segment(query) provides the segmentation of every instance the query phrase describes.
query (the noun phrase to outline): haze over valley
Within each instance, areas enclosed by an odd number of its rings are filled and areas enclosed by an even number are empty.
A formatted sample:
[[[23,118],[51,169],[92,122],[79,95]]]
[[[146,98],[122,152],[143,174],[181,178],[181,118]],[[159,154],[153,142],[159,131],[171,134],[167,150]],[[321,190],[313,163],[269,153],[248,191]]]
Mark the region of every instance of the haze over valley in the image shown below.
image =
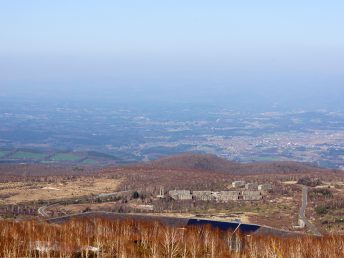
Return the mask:
[[[79,102],[54,102],[12,101],[3,99],[4,104],[0,108],[1,136],[0,140],[1,162],[36,162],[55,163],[59,161],[74,162],[81,160],[84,156],[78,157],[78,152],[101,152],[107,160],[121,164],[152,160],[165,156],[188,152],[216,154],[229,160],[241,162],[290,160],[310,163],[323,167],[340,168],[344,167],[344,111],[292,109],[288,111],[276,108],[271,111],[260,111],[233,109],[220,105],[182,103],[166,104],[160,103],[142,104],[99,103]],[[70,157],[55,159],[51,154],[56,152],[61,153],[69,152]],[[83,159],[87,163],[92,164],[93,159]],[[40,155],[30,155],[30,151],[40,153]]]

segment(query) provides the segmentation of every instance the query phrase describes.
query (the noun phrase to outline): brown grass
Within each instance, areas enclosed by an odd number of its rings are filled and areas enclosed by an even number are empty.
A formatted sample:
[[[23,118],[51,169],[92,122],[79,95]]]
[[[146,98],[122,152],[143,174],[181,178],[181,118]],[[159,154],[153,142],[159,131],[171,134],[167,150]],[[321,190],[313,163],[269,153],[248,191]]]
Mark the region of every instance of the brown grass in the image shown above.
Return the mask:
[[[23,181],[19,182],[12,182],[0,183],[0,195],[8,197],[2,199],[0,203],[7,204],[13,204],[41,200],[47,200],[69,198],[95,194],[108,193],[116,191],[117,188],[121,181],[122,180],[103,177],[102,178],[84,177],[79,177],[76,179],[63,182],[27,182]]]

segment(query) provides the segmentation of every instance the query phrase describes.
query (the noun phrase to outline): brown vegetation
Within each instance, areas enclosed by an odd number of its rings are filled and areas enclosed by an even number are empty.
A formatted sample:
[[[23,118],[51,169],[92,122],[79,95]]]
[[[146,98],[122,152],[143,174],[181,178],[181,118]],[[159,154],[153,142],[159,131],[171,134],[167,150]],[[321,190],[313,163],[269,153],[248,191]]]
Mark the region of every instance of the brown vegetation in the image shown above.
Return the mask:
[[[90,219],[75,219],[60,225],[50,224],[35,221],[19,222],[0,221],[0,257],[128,257],[132,258],[139,257],[222,257],[304,257],[344,257],[344,236],[326,236],[321,238],[308,236],[281,238],[255,235],[247,236],[240,236],[231,232],[215,230],[207,226],[203,227],[197,227],[179,228],[166,226],[153,222],[117,221],[98,218]]]
[[[315,219],[318,228],[325,232],[334,232],[344,234],[344,189],[342,184],[326,184],[316,188],[310,189],[309,193],[310,207],[309,212]]]
[[[50,166],[32,164],[28,165],[0,164],[0,174],[5,173],[0,178],[0,217],[23,219],[37,215],[37,209],[43,206],[49,206],[45,211],[51,216],[58,216],[88,209],[121,212],[146,213],[152,211],[143,207],[152,207],[154,213],[189,214],[196,216],[216,217],[220,214],[225,214],[231,217],[239,213],[252,222],[285,229],[291,229],[297,221],[297,216],[301,200],[301,187],[295,184],[300,178],[318,178],[323,184],[318,188],[332,185],[330,190],[320,189],[310,190],[310,202],[308,206],[307,215],[318,228],[326,228],[321,232],[328,232],[329,226],[335,223],[336,227],[331,227],[331,232],[344,232],[344,222],[342,221],[344,210],[342,202],[344,195],[340,192],[344,187],[341,183],[344,179],[344,173],[338,171],[321,169],[298,163],[288,162],[240,164],[221,159],[215,156],[187,154],[163,159],[145,165],[126,167],[109,167],[92,171],[79,168]],[[243,180],[260,184],[265,183],[271,183],[274,189],[265,193],[262,201],[256,202],[240,202],[218,203],[197,200],[183,201],[174,201],[167,197],[167,191],[176,189],[180,190],[184,189],[188,190],[227,191],[232,187],[232,181]],[[133,198],[122,194],[110,196],[97,196],[106,193],[117,192],[138,193],[139,198]],[[161,191],[165,194],[166,199],[158,197]],[[58,202],[58,205],[50,205]]]
[[[164,169],[193,169],[217,172],[224,172],[236,175],[249,174],[282,174],[305,173],[317,173],[325,171],[333,171],[329,169],[324,169],[303,163],[290,161],[276,162],[264,162],[250,163],[246,164],[233,162],[213,155],[205,154],[197,154],[187,153],[163,158],[144,164],[145,167],[159,168]]]
[[[320,179],[318,178],[312,178],[308,176],[304,177],[303,177],[299,179],[297,183],[300,184],[311,187],[315,187],[321,185],[322,183]]]

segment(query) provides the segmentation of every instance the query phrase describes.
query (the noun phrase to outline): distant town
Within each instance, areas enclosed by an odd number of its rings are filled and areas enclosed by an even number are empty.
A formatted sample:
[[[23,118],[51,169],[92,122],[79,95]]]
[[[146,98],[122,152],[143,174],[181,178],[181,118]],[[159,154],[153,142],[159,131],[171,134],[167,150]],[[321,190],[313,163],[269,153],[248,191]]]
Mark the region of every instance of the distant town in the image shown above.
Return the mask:
[[[110,162],[125,163],[153,160],[160,157],[184,152],[209,153],[239,162],[291,160],[311,163],[323,167],[344,168],[344,112],[336,112],[323,110],[310,112],[303,110],[298,110],[291,112],[239,112],[218,107],[184,106],[140,109],[101,105],[95,106],[48,104],[17,103],[13,101],[0,106],[0,162],[29,162],[50,163],[65,162],[70,163],[82,161],[87,164]],[[79,154],[90,151],[98,155]]]

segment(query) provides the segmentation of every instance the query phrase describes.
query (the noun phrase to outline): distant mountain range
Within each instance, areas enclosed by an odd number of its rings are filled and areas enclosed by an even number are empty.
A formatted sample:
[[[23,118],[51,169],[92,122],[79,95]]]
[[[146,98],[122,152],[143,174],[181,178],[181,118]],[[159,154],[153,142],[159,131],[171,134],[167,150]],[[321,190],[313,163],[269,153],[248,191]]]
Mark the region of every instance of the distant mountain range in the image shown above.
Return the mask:
[[[232,175],[250,175],[273,174],[311,174],[333,172],[344,173],[342,170],[330,169],[317,167],[311,164],[290,161],[270,162],[238,163],[210,154],[203,154],[187,153],[165,157],[156,160],[143,163],[134,163],[127,165],[119,165],[108,161],[114,161],[113,157],[104,155],[97,153],[89,152],[87,153],[65,153],[60,158],[70,158],[65,155],[78,155],[83,161],[86,159],[80,154],[84,154],[88,158],[92,157],[93,162],[79,162],[76,160],[60,160],[57,162],[49,162],[45,163],[39,162],[28,162],[25,160],[19,160],[16,162],[7,162],[4,160],[0,164],[0,174],[7,175],[33,175],[37,176],[48,175],[64,175],[91,174],[96,173],[103,168],[110,169],[120,169],[124,171],[147,171],[151,170],[156,172],[160,171],[168,172],[169,170],[178,171],[207,172],[231,174]],[[26,161],[22,163],[19,161]]]

